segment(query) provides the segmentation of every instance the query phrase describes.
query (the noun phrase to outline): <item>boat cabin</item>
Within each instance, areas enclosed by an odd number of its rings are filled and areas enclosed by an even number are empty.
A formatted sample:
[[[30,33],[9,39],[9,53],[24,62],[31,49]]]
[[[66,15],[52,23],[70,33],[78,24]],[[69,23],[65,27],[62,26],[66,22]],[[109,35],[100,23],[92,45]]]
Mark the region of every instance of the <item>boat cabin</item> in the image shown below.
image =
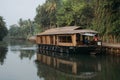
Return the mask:
[[[73,26],[66,26],[68,27],[63,27],[51,29],[45,31],[39,34],[37,34],[36,41],[37,44],[45,44],[49,45],[64,46],[76,46],[91,45],[96,45],[96,42],[94,40],[95,36],[97,38],[98,32],[93,30],[83,29],[79,27]],[[101,45],[100,43],[97,45]],[[97,41],[97,39],[95,40]]]

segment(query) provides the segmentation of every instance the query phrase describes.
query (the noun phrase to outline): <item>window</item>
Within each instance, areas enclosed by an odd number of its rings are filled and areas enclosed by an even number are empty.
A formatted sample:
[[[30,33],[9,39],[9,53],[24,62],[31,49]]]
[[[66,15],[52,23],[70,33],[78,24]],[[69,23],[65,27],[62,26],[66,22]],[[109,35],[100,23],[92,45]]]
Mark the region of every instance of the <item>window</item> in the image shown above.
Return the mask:
[[[65,36],[58,36],[59,43],[60,42],[71,43],[72,42],[71,35],[67,35]]]

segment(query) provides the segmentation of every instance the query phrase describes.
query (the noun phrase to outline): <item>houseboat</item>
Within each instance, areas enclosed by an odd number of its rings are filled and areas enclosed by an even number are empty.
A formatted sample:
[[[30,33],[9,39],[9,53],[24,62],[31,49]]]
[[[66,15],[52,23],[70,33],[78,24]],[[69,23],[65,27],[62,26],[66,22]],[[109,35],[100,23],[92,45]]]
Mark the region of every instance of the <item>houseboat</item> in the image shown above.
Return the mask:
[[[100,52],[102,44],[102,43],[98,38],[98,32],[93,30],[83,29],[81,27],[73,26],[65,26],[67,27],[62,27],[50,29],[36,35],[36,42],[38,45],[39,50],[47,50],[60,52],[73,53],[80,53],[78,54],[83,53],[83,54],[86,53],[95,53],[93,54]]]

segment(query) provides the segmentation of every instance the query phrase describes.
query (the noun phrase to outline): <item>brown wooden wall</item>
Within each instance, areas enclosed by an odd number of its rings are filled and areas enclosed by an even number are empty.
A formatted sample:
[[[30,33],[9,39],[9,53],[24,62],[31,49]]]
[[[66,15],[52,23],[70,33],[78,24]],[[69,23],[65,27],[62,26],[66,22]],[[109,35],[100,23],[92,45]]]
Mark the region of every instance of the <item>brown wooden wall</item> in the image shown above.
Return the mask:
[[[61,35],[50,35],[50,36],[48,35],[46,36],[46,35],[38,35],[36,39],[37,39],[36,42],[37,44],[51,44],[51,45],[60,45],[60,46],[76,46],[77,43],[76,43],[76,34],[71,34],[71,35],[68,35],[71,36],[72,41],[71,42],[60,42],[58,36],[61,36]],[[66,36],[68,36],[67,34]],[[65,35],[64,36],[65,36]]]

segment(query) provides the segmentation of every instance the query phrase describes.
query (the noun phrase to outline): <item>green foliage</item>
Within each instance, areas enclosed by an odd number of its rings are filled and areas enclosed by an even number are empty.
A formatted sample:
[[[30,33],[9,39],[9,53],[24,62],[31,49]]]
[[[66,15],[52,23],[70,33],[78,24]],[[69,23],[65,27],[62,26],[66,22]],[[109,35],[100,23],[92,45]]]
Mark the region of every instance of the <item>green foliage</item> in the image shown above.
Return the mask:
[[[10,38],[15,38],[26,39],[30,37],[30,36],[34,36],[33,35],[38,33],[39,31],[40,33],[40,29],[41,30],[39,25],[36,23],[35,23],[29,19],[28,20],[24,20],[20,19],[17,26],[16,24],[10,26],[9,33]]]
[[[120,16],[119,18],[120,14],[120,1],[118,0],[103,0],[105,1],[99,0],[94,0],[93,4],[95,5],[93,5],[94,9],[94,16],[95,16],[93,20],[93,26],[90,27],[95,30],[96,30],[102,34],[102,36],[105,36],[106,37],[106,41],[109,41],[111,38],[113,42],[115,42],[119,40],[120,38],[118,38],[120,35]]]
[[[2,16],[0,16],[0,40],[1,42],[6,35],[7,35],[8,31],[6,27],[5,23]]]
[[[9,31],[9,35],[13,37],[17,36],[18,34],[18,30],[20,30],[18,26],[19,25],[13,24],[15,25],[11,25]]]
[[[70,0],[58,0],[60,1],[54,0],[47,0],[46,3],[41,6],[38,6],[36,12],[37,10],[37,14],[35,18],[35,22],[42,26],[44,28],[48,27],[48,28],[52,26],[54,27],[58,26],[57,27],[69,25],[73,25],[71,26],[75,25],[82,26],[80,25],[85,26],[90,26],[92,22],[93,14],[93,7],[92,9],[88,3],[87,4],[85,0],[74,0],[76,1]]]
[[[43,27],[44,28],[48,28],[52,26],[56,26],[56,6],[58,1],[56,0],[47,0],[45,4],[41,6],[38,6],[36,10],[37,14],[35,17],[35,23],[36,23]]]
[[[46,11],[44,4],[43,6],[38,6],[37,10],[36,8],[37,14],[35,18],[35,22],[40,25],[44,27],[48,25],[49,25],[49,21],[48,14]]]
[[[95,17],[93,21],[93,29],[97,30],[98,31],[103,34],[108,34],[115,35],[119,34],[120,28],[117,26],[120,26],[120,20],[119,16],[120,12],[120,4],[119,6],[120,2],[119,0],[110,0],[112,1],[107,0],[101,1],[102,0],[97,1],[95,0],[94,5],[95,3],[95,9],[94,7],[95,13]]]

